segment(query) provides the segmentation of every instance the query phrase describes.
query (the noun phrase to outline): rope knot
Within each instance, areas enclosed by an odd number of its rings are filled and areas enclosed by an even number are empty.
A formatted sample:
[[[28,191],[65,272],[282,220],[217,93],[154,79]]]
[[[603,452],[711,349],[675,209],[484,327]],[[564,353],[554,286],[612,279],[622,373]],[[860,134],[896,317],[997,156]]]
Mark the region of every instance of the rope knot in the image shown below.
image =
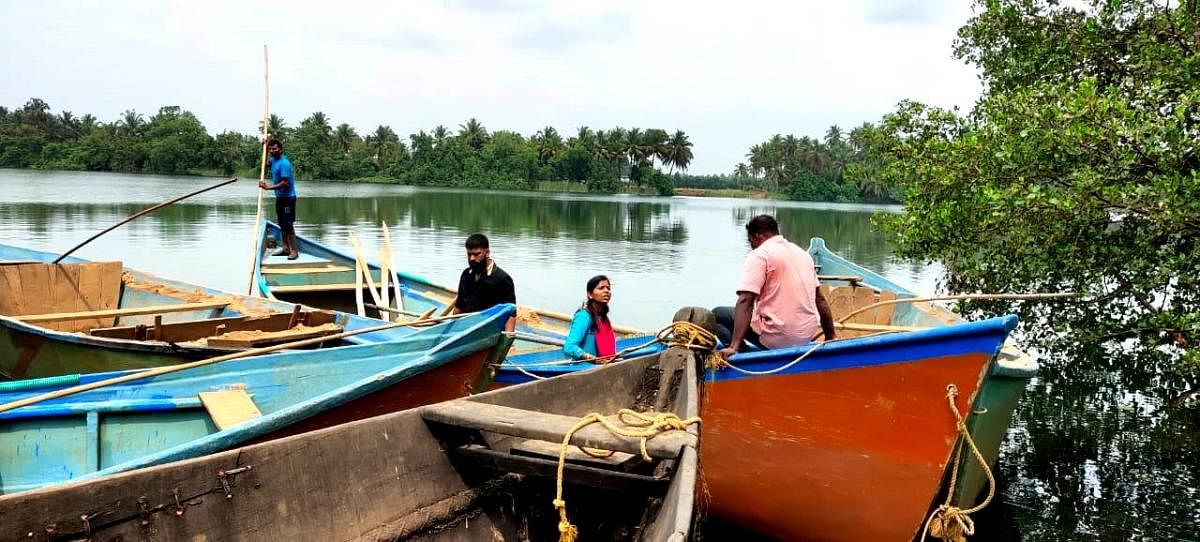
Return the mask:
[[[572,436],[580,430],[594,423],[599,423],[614,434],[626,437],[640,439],[640,449],[643,459],[647,461],[652,460],[647,448],[648,440],[664,432],[674,430],[683,430],[691,425],[700,423],[700,418],[696,417],[682,419],[674,412],[654,412],[644,413],[622,408],[615,417],[626,427],[621,426],[597,412],[589,413],[567,432],[561,443],[557,474],[556,495],[552,502],[559,513],[560,521],[558,526],[560,533],[560,542],[574,542],[578,534],[578,528],[569,522],[563,497],[563,486],[566,457]],[[600,451],[580,447],[590,455]]]
[[[965,542],[967,536],[974,535],[975,527],[972,519],[960,508],[943,504],[935,511],[929,523],[928,532],[934,537],[952,542]]]

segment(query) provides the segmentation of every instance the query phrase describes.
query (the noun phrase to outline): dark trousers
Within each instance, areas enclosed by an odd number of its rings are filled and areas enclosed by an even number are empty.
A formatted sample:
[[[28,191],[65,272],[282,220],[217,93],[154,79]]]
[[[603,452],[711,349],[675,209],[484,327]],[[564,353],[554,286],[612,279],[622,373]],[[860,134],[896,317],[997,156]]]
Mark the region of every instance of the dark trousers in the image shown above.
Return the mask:
[[[732,330],[734,326],[734,308],[729,306],[714,307],[712,310],[716,320],[717,330],[717,336],[720,341],[726,345],[729,345],[732,338]],[[766,349],[761,344],[759,335],[751,329],[748,329],[744,337],[744,341],[754,346]]]

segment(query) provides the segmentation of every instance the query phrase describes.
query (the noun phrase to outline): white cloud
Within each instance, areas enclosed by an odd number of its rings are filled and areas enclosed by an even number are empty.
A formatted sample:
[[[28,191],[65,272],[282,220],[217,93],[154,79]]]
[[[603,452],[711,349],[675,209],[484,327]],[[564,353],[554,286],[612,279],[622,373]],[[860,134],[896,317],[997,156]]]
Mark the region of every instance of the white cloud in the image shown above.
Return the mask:
[[[776,133],[819,136],[833,122],[846,127],[877,119],[905,97],[947,106],[971,104],[979,91],[973,70],[950,58],[955,31],[970,15],[970,3],[958,1],[768,2],[633,2],[574,3],[525,0],[460,0],[444,4],[395,2],[302,2],[257,4],[229,1],[160,4],[123,0],[84,3],[0,1],[0,104],[13,107],[36,95],[56,108],[91,113],[109,121],[129,107],[149,114],[162,105],[179,105],[195,112],[212,132],[227,129],[253,132],[262,113],[262,43],[270,45],[272,110],[294,124],[317,109],[364,132],[386,123],[403,135],[440,124],[455,127],[469,117],[477,117],[488,127],[529,133],[550,124],[569,134],[582,124],[601,129],[619,125],[687,130],[696,146],[692,172],[728,172],[752,145]]]

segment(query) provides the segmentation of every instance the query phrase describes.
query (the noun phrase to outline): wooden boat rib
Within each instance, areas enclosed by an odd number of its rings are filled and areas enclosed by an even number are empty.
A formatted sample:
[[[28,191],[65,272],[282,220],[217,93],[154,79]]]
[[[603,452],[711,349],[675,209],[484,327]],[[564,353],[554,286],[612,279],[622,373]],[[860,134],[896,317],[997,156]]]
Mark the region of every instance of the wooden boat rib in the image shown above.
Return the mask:
[[[396,340],[324,350],[287,352],[225,361],[95,389],[0,413],[0,484],[0,493],[11,493],[74,479],[94,477],[220,451],[256,439],[269,439],[466,395],[487,388],[490,365],[498,361],[509,343],[500,331],[514,312],[513,305],[501,305],[480,313],[430,326]],[[11,382],[0,388],[0,405],[67,387],[119,376],[127,373],[96,374]]]
[[[672,412],[685,419],[698,414],[698,380],[694,356],[681,348],[557,379],[499,390],[455,401],[373,418],[188,460],[19,494],[0,497],[0,540],[25,540],[31,531],[36,537],[139,540],[151,533],[160,540],[559,540],[558,516],[552,505],[559,447],[564,431],[589,411],[613,414],[620,408]],[[637,440],[619,437],[593,426],[577,433],[572,444],[606,446],[615,452],[610,458],[589,457],[572,448],[566,466],[564,490],[570,521],[578,527],[582,540],[636,540],[680,542],[689,538],[697,473],[697,425],[649,440],[653,461],[640,459]]]
[[[69,374],[156,367],[252,348],[368,327],[378,322],[349,314],[305,308],[295,304],[224,292],[125,268],[118,262],[90,262],[73,257],[61,264],[50,264],[57,255],[0,244],[0,292],[0,379],[36,378]],[[322,345],[361,344],[405,336],[413,330],[401,329],[363,335]]]
[[[255,282],[264,296],[314,307],[352,313],[357,310],[354,291],[357,285],[355,279],[356,261],[353,257],[301,236],[296,236],[300,260],[275,262],[266,260],[270,245],[278,243],[281,233],[276,223],[265,221],[263,229],[262,250],[256,260]],[[401,284],[403,309],[412,314],[421,314],[429,310],[441,311],[457,296],[456,291],[407,272],[395,270]],[[515,383],[529,380],[512,369],[512,365],[566,363],[560,348],[518,339],[496,378],[497,383]],[[517,331],[560,341],[565,339],[573,315],[522,306],[517,311]],[[652,337],[651,333],[615,324],[618,350],[646,343]],[[372,278],[376,285],[381,284],[380,265],[368,262]],[[653,345],[630,355],[654,352],[662,348],[658,345]],[[367,308],[367,316],[381,318],[378,310]],[[578,368],[595,366],[582,362],[567,365]]]

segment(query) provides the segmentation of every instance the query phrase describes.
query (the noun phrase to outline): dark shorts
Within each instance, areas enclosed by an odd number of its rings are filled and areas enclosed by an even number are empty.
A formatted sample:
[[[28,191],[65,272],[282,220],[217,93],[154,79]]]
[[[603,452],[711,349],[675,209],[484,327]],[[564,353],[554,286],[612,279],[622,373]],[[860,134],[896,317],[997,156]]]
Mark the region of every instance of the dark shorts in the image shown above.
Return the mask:
[[[278,197],[275,200],[277,220],[283,233],[288,234],[294,234],[294,224],[296,217],[296,198]]]

